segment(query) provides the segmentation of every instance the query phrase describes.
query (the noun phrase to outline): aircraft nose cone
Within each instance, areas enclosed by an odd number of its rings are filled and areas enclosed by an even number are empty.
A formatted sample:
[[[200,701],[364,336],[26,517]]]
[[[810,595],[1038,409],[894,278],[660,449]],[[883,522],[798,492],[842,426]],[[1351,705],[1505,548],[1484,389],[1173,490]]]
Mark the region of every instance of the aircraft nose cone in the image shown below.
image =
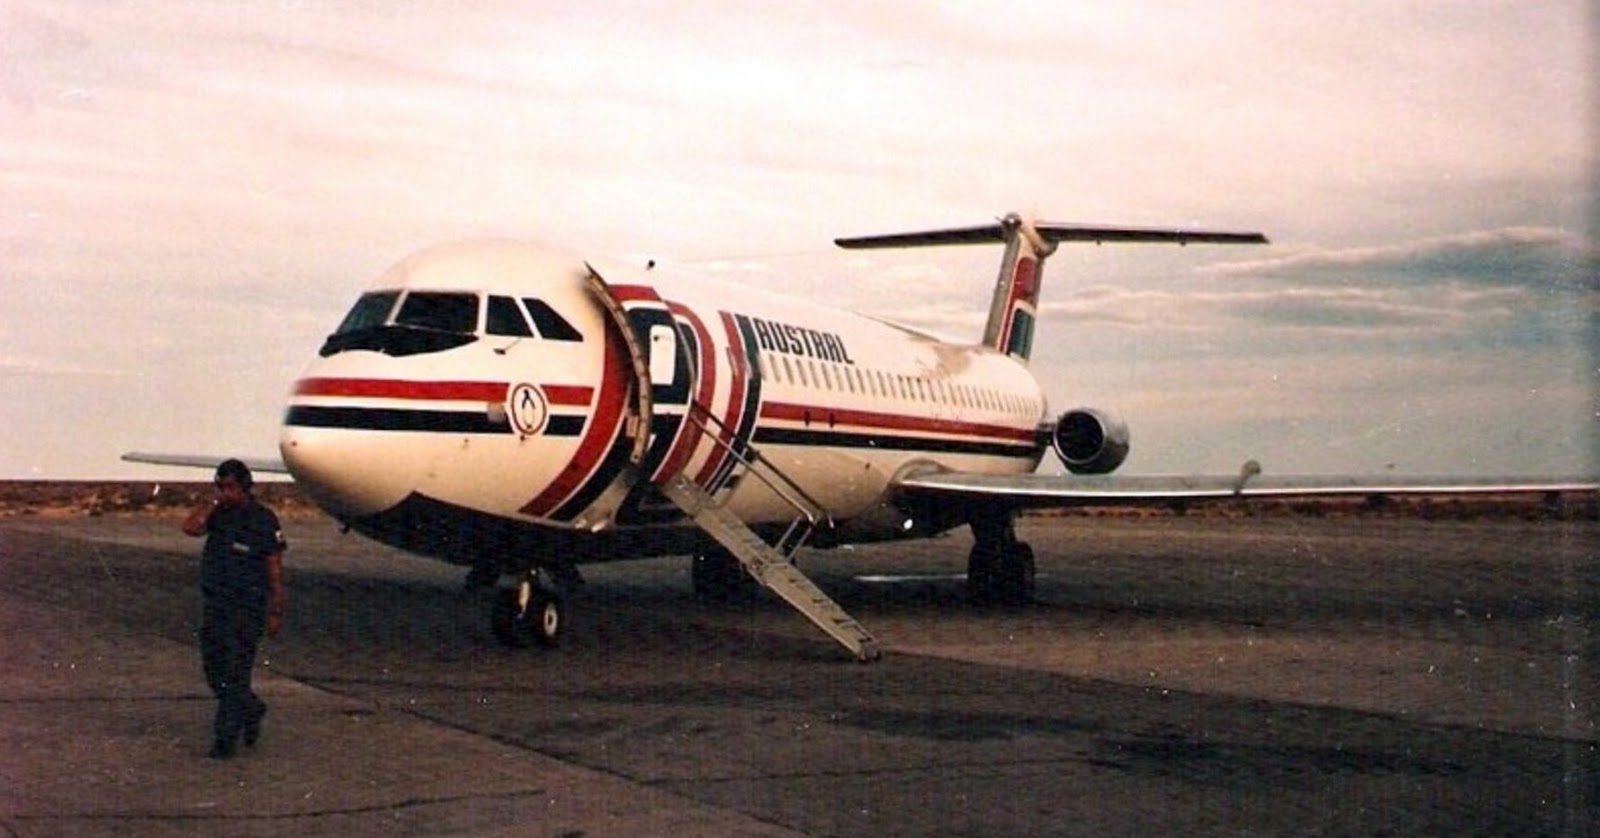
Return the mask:
[[[340,518],[361,517],[380,513],[397,505],[411,493],[415,484],[403,453],[369,434],[343,429],[284,426],[280,438],[280,454],[288,470],[310,498],[326,511]]]

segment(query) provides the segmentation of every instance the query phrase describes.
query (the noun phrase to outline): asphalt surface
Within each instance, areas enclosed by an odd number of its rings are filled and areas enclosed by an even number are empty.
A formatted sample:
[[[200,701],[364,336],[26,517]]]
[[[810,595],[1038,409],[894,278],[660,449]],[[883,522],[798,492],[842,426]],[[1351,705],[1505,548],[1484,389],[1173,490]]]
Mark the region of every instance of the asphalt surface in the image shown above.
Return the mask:
[[[225,763],[205,759],[212,703],[201,679],[194,640],[197,543],[179,535],[175,517],[0,519],[0,835],[461,834],[580,835],[1587,834],[1600,827],[1600,668],[1600,523],[1554,521],[1411,521],[1379,518],[1071,519],[1027,521],[1020,530],[1040,560],[1039,603],[1018,609],[975,609],[962,596],[966,536],[805,556],[801,564],[882,642],[885,659],[862,666],[776,600],[729,607],[695,600],[684,559],[592,566],[559,650],[504,650],[486,627],[487,602],[460,594],[461,571],[389,551],[314,518],[288,521],[290,622],[265,649],[257,687],[271,707],[262,744]]]

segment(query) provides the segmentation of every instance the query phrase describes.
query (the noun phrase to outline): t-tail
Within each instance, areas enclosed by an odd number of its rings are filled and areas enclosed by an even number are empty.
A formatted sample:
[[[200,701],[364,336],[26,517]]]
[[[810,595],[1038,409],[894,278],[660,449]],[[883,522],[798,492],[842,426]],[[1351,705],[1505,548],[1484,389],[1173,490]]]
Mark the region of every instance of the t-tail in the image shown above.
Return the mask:
[[[1265,244],[1269,240],[1261,233],[1031,222],[1012,212],[991,225],[896,234],[835,239],[836,246],[853,249],[908,247],[942,245],[997,243],[1005,245],[982,343],[1024,361],[1030,356],[1044,263],[1061,242],[1083,242],[1176,243]]]

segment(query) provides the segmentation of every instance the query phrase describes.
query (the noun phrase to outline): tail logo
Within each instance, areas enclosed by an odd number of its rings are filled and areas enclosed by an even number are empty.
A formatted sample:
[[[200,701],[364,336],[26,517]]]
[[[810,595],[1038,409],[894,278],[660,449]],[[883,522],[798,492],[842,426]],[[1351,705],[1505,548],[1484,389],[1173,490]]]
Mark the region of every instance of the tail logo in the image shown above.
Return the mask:
[[[1009,355],[1026,360],[1031,353],[1034,314],[1040,286],[1039,261],[1029,257],[1022,257],[1015,261],[1002,326],[994,346]]]
[[[1029,257],[1017,261],[1014,273],[1011,296],[1014,304],[1018,302],[1036,303],[1039,290],[1039,275],[1037,262]]]

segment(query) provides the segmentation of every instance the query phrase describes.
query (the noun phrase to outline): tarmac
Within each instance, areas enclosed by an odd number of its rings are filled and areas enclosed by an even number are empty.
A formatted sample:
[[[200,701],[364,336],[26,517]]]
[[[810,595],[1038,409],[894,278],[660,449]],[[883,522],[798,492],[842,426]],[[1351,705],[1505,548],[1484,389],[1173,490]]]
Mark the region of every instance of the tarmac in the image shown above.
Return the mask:
[[[66,607],[31,602],[8,587],[0,590],[0,667],[0,831],[9,836],[217,834],[238,835],[326,834],[615,835],[797,835],[728,809],[703,804],[363,700],[324,690],[262,668],[254,686],[270,707],[262,742],[229,761],[205,759],[214,701],[199,675],[196,647],[96,616],[93,598],[78,598]],[[15,572],[15,539],[6,538],[4,557]]]
[[[765,835],[1459,832],[1584,835],[1600,824],[1595,615],[1600,602],[1600,528],[1592,522],[1041,520],[1023,527],[1041,559],[1041,603],[1024,609],[976,610],[961,600],[962,537],[819,555],[816,578],[883,641],[885,660],[860,666],[776,602],[726,610],[694,601],[683,562],[663,560],[594,567],[561,650],[548,653],[495,647],[455,569],[402,556],[315,521],[291,522],[290,626],[264,652],[256,687],[271,707],[262,743],[225,762],[205,759],[213,702],[203,683],[192,638],[194,543],[175,534],[176,520],[136,517],[0,520],[0,831],[7,836],[220,834]]]

